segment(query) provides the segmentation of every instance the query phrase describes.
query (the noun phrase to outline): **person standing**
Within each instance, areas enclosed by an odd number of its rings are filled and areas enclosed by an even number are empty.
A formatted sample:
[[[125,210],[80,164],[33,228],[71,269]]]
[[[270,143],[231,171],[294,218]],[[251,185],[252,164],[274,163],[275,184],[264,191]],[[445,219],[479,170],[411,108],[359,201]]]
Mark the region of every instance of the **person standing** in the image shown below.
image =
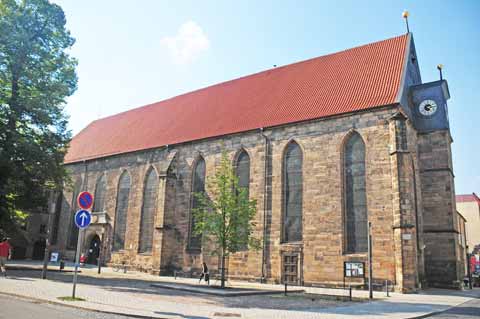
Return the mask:
[[[199,280],[199,284],[204,277],[205,279],[205,280],[209,285],[209,275],[208,268],[205,262],[203,262],[202,267],[202,272]]]
[[[0,269],[3,274],[4,278],[5,277],[7,276],[6,267],[6,261],[11,258],[11,252],[12,248],[9,242],[9,238],[4,238],[0,243]]]

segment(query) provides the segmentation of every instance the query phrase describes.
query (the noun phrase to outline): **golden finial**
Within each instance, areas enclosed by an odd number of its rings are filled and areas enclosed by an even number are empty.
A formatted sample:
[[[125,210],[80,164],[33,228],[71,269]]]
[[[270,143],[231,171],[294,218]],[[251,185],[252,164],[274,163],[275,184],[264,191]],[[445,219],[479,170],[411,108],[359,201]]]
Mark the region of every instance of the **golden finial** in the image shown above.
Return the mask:
[[[440,80],[443,80],[443,73],[442,75],[443,64],[438,64],[437,67],[438,71],[439,69],[440,76]]]
[[[405,20],[406,25],[407,29],[407,33],[411,32],[409,30],[408,20],[409,14],[410,13],[406,10],[404,10],[402,14],[402,16]]]

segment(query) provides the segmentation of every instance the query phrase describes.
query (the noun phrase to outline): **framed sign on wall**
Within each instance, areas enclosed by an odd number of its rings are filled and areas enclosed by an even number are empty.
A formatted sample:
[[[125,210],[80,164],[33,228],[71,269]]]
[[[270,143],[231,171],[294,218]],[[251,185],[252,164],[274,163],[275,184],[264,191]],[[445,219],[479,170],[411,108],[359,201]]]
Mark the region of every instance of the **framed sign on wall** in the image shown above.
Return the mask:
[[[365,266],[364,268],[365,264],[364,262],[352,262],[348,261],[350,262],[344,262],[344,277],[363,278],[364,278],[365,274],[365,270],[364,272]]]

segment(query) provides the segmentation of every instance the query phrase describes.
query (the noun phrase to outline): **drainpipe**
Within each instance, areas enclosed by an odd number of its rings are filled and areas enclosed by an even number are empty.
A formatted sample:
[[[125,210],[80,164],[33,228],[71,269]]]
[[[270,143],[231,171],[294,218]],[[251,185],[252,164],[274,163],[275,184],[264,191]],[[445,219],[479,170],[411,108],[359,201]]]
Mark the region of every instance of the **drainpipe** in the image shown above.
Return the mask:
[[[262,259],[262,273],[261,282],[264,283],[266,282],[266,254],[267,244],[266,240],[267,230],[267,215],[268,193],[268,182],[267,184],[268,176],[268,163],[269,145],[269,141],[268,137],[264,134],[264,130],[263,126],[260,130],[260,134],[264,137],[265,141],[265,146],[264,151],[265,149],[264,170],[264,200],[263,207],[264,205],[263,220],[263,236]]]

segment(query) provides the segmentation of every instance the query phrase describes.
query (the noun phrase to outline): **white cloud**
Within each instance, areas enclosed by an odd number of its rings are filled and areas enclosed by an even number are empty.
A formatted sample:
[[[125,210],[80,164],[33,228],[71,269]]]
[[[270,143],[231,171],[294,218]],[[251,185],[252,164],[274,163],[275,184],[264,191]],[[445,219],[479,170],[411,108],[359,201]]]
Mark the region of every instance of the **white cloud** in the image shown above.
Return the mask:
[[[178,64],[187,64],[193,61],[203,52],[208,50],[210,46],[209,40],[200,26],[193,21],[188,21],[181,25],[176,35],[174,36],[162,38],[161,42],[169,51],[174,62]]]

